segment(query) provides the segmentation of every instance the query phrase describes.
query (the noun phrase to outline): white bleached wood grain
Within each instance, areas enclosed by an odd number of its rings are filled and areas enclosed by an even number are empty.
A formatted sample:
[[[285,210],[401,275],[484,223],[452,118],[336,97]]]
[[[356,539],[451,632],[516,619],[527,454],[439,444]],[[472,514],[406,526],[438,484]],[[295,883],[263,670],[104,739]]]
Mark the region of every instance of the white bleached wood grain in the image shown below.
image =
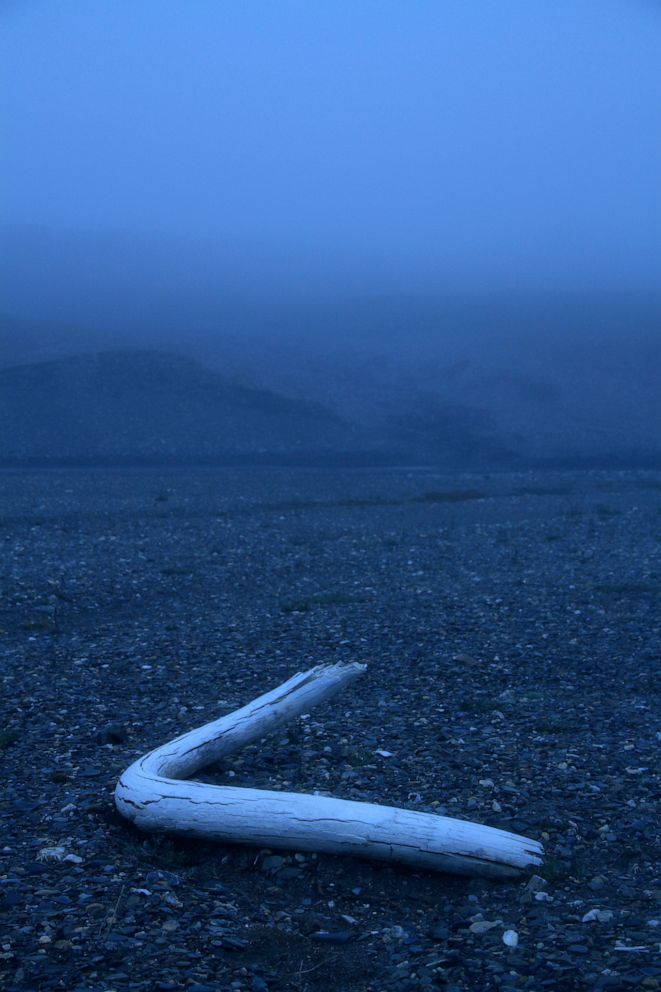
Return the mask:
[[[143,831],[174,832],[209,840],[255,845],[268,848],[329,852],[393,861],[459,874],[513,878],[523,869],[541,864],[543,851],[539,842],[513,833],[469,822],[405,809],[315,795],[219,786],[186,780],[198,770],[257,740],[340,691],[366,668],[354,662],[347,665],[325,665],[297,675],[238,710],[200,728],[191,731],[141,757],[123,773],[114,792],[117,809]]]

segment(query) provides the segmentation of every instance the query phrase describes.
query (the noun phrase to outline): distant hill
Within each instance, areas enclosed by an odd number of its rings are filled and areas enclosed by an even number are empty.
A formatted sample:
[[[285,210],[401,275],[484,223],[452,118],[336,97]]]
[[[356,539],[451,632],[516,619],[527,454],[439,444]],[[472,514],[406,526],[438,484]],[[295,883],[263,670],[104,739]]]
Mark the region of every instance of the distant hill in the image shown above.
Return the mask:
[[[0,369],[0,462],[61,461],[133,461],[258,460],[336,456],[358,450],[362,439],[359,431],[316,402],[287,398],[274,392],[237,385],[187,358],[155,352],[103,352]]]
[[[551,341],[522,342],[517,349],[510,347],[501,360],[495,356],[475,354],[455,363],[430,362],[416,376],[417,390],[390,412],[385,429],[392,437],[393,427],[405,431],[411,442],[430,454],[446,450],[448,417],[452,416],[459,427],[458,444],[471,433],[484,460],[530,464],[586,465],[595,464],[661,465],[661,337],[637,337],[633,329],[628,336],[596,338],[587,334],[572,340],[568,334]]]
[[[365,463],[426,464],[455,469],[512,468],[529,465],[661,465],[661,300],[601,299],[543,306],[541,300],[504,307],[417,307],[347,309],[345,314],[322,308],[280,314],[281,327],[219,329],[171,339],[157,324],[140,334],[0,317],[0,463],[56,461]]]

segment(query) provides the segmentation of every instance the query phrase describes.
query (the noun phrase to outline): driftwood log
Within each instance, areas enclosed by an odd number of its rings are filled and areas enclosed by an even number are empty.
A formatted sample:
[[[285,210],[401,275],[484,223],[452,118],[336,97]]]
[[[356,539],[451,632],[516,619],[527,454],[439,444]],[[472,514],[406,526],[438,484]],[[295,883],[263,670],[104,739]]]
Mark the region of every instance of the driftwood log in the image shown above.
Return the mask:
[[[542,864],[542,847],[537,841],[499,829],[437,815],[369,803],[342,800],[325,796],[212,785],[186,780],[198,770],[257,740],[337,693],[365,670],[365,665],[353,664],[320,666],[297,675],[238,710],[159,747],[137,760],[122,774],[115,791],[116,808],[141,830],[178,833],[203,839],[254,845],[267,848],[328,852],[401,862],[416,866],[458,874],[513,878],[523,869]]]

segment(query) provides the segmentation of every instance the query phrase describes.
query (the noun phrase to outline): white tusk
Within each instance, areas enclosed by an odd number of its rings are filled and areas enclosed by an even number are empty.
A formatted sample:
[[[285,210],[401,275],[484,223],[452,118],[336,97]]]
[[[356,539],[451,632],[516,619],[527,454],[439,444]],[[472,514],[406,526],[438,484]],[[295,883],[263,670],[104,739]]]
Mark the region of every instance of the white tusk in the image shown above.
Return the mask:
[[[523,869],[542,864],[543,850],[538,841],[502,830],[465,821],[405,809],[315,795],[220,786],[186,780],[190,775],[267,734],[337,693],[367,668],[352,662],[345,665],[323,665],[297,675],[238,710],[200,728],[191,731],[141,757],[122,774],[115,791],[117,810],[142,830],[177,833],[209,840],[255,845],[270,848],[330,852],[398,862],[458,874],[513,878]]]

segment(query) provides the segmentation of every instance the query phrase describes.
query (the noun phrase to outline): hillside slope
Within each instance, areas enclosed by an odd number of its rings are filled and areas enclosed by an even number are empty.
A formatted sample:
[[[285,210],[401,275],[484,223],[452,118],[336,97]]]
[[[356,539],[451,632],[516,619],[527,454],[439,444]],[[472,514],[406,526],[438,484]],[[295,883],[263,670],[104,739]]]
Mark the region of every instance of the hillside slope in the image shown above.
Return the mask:
[[[359,433],[336,415],[314,402],[287,398],[270,391],[238,386],[187,358],[154,352],[104,352],[0,369],[0,459],[5,461],[56,460],[183,460],[312,456],[351,451],[360,441]]]

